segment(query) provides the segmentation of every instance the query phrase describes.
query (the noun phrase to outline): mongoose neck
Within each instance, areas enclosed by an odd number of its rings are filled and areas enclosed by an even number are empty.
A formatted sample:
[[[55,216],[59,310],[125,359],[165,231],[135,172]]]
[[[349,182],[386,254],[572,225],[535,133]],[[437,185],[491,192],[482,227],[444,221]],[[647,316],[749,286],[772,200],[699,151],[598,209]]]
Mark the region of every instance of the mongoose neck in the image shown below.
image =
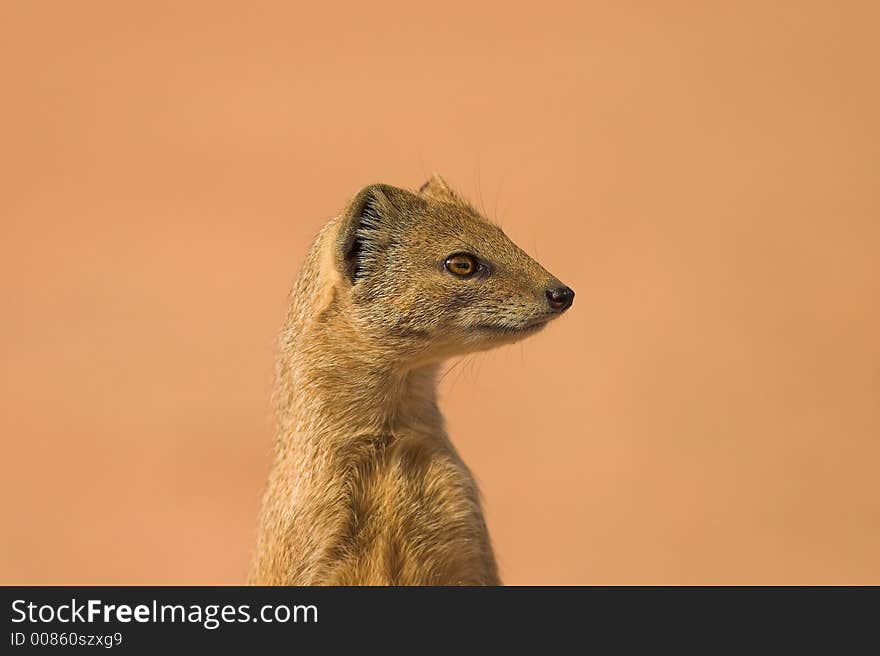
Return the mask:
[[[391,353],[378,353],[374,350],[358,348],[357,341],[341,339],[331,353],[323,353],[314,346],[328,343],[325,336],[313,342],[309,339],[299,340],[293,352],[283,353],[280,361],[276,404],[284,432],[350,434],[393,434],[404,431],[434,434],[443,433],[443,420],[437,404],[437,375],[440,365],[436,363],[407,368]]]

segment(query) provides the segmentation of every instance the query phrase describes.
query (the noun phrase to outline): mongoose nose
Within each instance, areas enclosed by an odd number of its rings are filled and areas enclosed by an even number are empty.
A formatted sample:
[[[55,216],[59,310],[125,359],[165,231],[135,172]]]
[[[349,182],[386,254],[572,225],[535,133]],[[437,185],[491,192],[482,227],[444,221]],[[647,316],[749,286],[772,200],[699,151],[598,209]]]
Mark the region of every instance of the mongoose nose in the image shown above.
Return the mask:
[[[572,305],[573,299],[575,294],[573,290],[567,287],[559,287],[561,288],[550,289],[545,292],[550,305],[553,310],[561,312],[565,310]]]

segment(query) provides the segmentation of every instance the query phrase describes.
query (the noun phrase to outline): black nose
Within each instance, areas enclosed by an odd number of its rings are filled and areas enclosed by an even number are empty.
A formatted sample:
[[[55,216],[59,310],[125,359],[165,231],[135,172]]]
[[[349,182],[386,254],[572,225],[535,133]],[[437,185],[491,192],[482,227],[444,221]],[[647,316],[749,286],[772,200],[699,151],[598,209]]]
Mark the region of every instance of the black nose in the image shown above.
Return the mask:
[[[567,287],[558,287],[560,288],[550,289],[545,292],[550,305],[553,310],[561,312],[571,306],[575,294],[573,290]]]

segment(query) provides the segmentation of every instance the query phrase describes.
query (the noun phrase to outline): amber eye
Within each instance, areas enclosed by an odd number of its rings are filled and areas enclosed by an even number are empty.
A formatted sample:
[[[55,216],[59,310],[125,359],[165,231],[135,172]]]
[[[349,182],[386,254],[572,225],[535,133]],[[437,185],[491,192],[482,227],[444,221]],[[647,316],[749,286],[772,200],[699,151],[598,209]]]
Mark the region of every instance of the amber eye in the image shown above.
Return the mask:
[[[458,253],[450,256],[446,259],[445,264],[446,269],[457,276],[466,277],[473,275],[478,270],[478,264],[476,258],[466,253]]]

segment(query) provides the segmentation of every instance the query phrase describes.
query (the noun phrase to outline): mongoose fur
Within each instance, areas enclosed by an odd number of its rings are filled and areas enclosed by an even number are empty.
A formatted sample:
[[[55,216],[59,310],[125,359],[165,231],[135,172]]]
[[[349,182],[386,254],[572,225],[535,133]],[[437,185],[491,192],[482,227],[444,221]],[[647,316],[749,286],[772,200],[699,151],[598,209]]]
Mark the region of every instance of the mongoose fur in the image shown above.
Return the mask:
[[[476,484],[447,435],[436,397],[436,376],[444,359],[516,341],[536,332],[570,306],[573,294],[451,189],[440,176],[434,176],[416,193],[379,183],[361,190],[339,216],[329,221],[315,239],[291,293],[289,309],[281,337],[274,399],[278,424],[274,460],[260,515],[257,546],[250,582],[265,585],[496,585],[500,582]]]

